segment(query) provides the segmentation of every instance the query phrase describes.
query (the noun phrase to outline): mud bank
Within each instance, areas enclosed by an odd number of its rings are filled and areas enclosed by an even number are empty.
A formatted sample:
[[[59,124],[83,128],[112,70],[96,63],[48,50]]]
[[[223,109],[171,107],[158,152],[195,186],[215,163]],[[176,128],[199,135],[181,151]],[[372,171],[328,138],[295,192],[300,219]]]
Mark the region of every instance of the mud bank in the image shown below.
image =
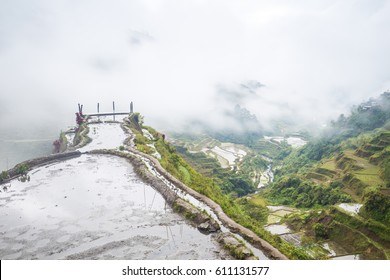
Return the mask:
[[[2,178],[2,181],[0,181],[0,184],[6,183],[22,175],[23,175],[32,169],[32,168],[47,164],[58,161],[60,161],[72,158],[78,157],[82,154],[81,153],[80,151],[71,151],[73,152],[69,152],[57,154],[53,154],[48,156],[42,157],[37,158],[25,161],[18,164],[14,167],[13,168],[6,171],[4,172],[7,176],[7,178]]]
[[[220,227],[217,221],[216,221],[208,215],[189,203],[183,200],[183,199],[177,198],[179,199],[176,199],[173,205],[173,209],[178,212],[184,215],[186,218],[194,223],[200,231],[209,233],[212,232],[216,232],[220,230]]]
[[[230,251],[232,256],[233,256],[237,259],[244,260],[255,260],[257,259],[249,249],[232,235],[228,233],[220,233],[217,238],[218,242],[223,245],[226,249]]]
[[[73,140],[73,142],[68,149],[73,150],[75,150],[85,146],[93,140],[88,136],[89,131],[89,127],[85,124],[81,124],[78,128]]]

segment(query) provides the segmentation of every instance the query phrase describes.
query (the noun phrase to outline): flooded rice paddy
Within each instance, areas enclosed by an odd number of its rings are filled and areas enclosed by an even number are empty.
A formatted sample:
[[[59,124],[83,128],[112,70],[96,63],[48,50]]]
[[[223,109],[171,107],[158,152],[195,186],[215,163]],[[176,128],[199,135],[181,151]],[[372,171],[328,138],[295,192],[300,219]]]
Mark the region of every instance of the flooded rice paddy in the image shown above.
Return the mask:
[[[280,143],[284,142],[282,141],[286,141],[288,145],[295,149],[299,148],[303,146],[308,142],[299,137],[287,136],[289,137],[277,136],[264,136],[264,139],[281,144]]]
[[[339,207],[345,211],[351,214],[352,215],[357,215],[359,213],[360,209],[363,205],[362,204],[354,203],[342,203],[337,206]]]
[[[112,156],[84,155],[79,158],[73,159],[32,170],[30,182],[23,183],[16,180],[12,181],[9,189],[0,193],[0,258],[5,259],[217,259],[221,258],[219,245],[209,235],[205,235],[184,221],[182,217],[172,212],[171,208],[167,206],[161,195],[150,186],[142,182],[135,174],[132,167],[126,160]]]
[[[286,225],[282,224],[274,224],[270,225],[263,227],[268,231],[273,234],[280,235],[284,234],[289,233],[291,232],[289,228]]]
[[[237,163],[242,161],[247,154],[246,148],[242,145],[231,143],[222,143],[218,142],[214,141],[203,143],[197,147],[193,149],[189,149],[190,152],[196,152],[201,151],[207,155],[218,160],[222,168],[229,168],[233,169],[237,164]]]
[[[84,154],[80,157],[36,168],[29,172],[30,181],[24,183],[15,179],[5,186],[0,193],[0,259],[219,259],[230,258],[214,239],[212,235],[205,235],[186,222],[183,217],[173,212],[159,193],[149,185],[140,180],[135,173],[131,164],[124,159],[112,156]],[[92,142],[79,150],[85,152],[96,149],[115,149],[122,145],[127,136],[118,123],[89,124]]]
[[[92,140],[92,142],[82,148],[78,149],[82,152],[85,152],[97,149],[116,149],[120,147],[125,139],[126,135],[118,123],[101,123],[97,124],[89,124],[89,131],[88,135]]]

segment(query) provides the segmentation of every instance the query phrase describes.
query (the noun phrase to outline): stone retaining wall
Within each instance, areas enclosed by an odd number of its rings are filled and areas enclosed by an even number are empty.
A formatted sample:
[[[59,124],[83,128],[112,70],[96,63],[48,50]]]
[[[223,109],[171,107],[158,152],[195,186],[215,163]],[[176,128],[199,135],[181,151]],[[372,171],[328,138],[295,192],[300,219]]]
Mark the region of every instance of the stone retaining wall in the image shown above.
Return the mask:
[[[24,168],[26,172],[30,170],[34,167],[50,163],[55,161],[78,157],[82,154],[78,151],[71,151],[73,152],[68,152],[64,153],[54,154],[47,156],[24,161],[16,165],[11,169],[4,171],[8,174],[8,178],[3,179],[2,183],[1,184],[5,183],[22,175],[21,170],[23,166],[23,170]]]

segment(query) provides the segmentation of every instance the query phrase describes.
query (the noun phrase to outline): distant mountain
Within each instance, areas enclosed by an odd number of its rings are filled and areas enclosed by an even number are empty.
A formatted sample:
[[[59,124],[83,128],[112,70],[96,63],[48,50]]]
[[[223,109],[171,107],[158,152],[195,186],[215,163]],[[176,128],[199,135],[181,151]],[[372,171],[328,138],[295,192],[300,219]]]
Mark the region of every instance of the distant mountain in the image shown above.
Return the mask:
[[[241,85],[239,86],[245,90],[249,91],[251,93],[256,93],[257,90],[263,87],[265,87],[265,85],[260,82],[256,80],[250,80],[245,82],[244,82],[240,84]]]
[[[209,125],[205,124],[206,129],[206,133],[213,137],[222,142],[230,142],[240,144],[244,144],[248,145],[263,136],[263,129],[258,120],[256,116],[247,109],[237,104],[230,110],[226,110],[224,113],[224,117],[228,123],[228,125],[221,128],[208,126]]]

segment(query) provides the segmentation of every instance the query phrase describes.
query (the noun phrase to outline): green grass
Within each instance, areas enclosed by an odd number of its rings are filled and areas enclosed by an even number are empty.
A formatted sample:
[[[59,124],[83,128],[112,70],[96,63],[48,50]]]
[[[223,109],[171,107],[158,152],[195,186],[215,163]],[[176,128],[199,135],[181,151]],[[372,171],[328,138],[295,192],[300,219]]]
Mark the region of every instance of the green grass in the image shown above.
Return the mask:
[[[362,173],[358,172],[360,173],[355,173],[355,177],[368,186],[380,186],[384,184],[383,179],[382,181],[378,175],[379,174],[366,174]]]
[[[334,158],[332,158],[328,160],[323,163],[320,167],[321,168],[333,171],[336,171],[337,169],[337,168]]]
[[[276,216],[283,217],[292,213],[291,211],[281,210],[279,210],[272,213],[272,214]]]
[[[264,139],[260,139],[250,148],[252,148],[257,151],[267,156],[267,157],[274,158],[280,153],[280,144],[275,143]]]
[[[365,219],[359,216],[352,216],[333,206],[330,210],[324,210],[320,212],[315,211],[296,213],[287,217],[286,221],[289,226],[295,230],[303,233],[306,241],[312,239],[309,243],[318,242],[330,242],[338,247],[334,250],[340,254],[362,254],[363,258],[370,259],[386,259],[385,250],[388,250],[389,242],[388,229],[379,223]],[[315,229],[321,224],[327,233],[325,237],[320,237],[315,234]]]
[[[251,204],[252,203],[254,205],[261,207],[266,207],[267,203],[267,200],[263,197],[259,195],[254,195],[249,198],[248,198]]]
[[[370,259],[381,259],[385,258],[384,250],[388,250],[390,247],[390,229],[378,222],[369,219],[365,219],[359,216],[351,216],[335,208],[330,212],[334,217],[335,221],[349,230],[349,232],[343,232],[342,234],[336,233],[334,238],[337,242],[351,246],[356,250],[361,251],[367,255]]]
[[[280,216],[276,216],[276,215],[271,214],[268,216],[267,223],[267,224],[271,224],[278,223],[281,221],[281,217]]]
[[[306,178],[311,179],[313,179],[320,182],[324,182],[330,179],[329,177],[323,174],[320,174],[315,172],[311,172],[306,175]]]
[[[180,165],[179,168],[178,168],[182,176],[181,175],[181,180],[186,184],[190,183],[191,181],[191,176],[188,170],[184,167]]]
[[[381,172],[380,166],[370,163],[368,158],[359,157],[359,156],[355,154],[355,150],[348,149],[348,150],[343,151],[342,157],[335,158],[333,157],[327,159],[317,168],[312,168],[313,171],[307,173],[306,177],[311,179],[317,183],[324,183],[335,180],[341,180],[348,174],[348,180],[343,180],[345,186],[344,190],[347,194],[351,195],[354,200],[360,202],[365,189],[368,187],[384,186],[384,182],[380,176]],[[343,170],[337,168],[337,164],[341,167],[343,167]]]
[[[347,156],[347,157],[357,162],[355,164],[360,168],[362,168],[360,170],[356,170],[355,173],[361,173],[374,175],[378,175],[380,170],[379,166],[374,164],[370,163],[369,159],[360,157],[354,154],[354,151],[350,150],[348,150],[343,153]]]
[[[363,169],[355,170],[351,170],[350,173],[352,174],[364,184],[368,186],[376,186],[385,184],[379,175],[380,173],[380,167],[376,165],[371,164],[367,159],[356,156],[352,150],[348,150],[343,153],[348,157],[356,161],[356,165]]]

